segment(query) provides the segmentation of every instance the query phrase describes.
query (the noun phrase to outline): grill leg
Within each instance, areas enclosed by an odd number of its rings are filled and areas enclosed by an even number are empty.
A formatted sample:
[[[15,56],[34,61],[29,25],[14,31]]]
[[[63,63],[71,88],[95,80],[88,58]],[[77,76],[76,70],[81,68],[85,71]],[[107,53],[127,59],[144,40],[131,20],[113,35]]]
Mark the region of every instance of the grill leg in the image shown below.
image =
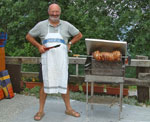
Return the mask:
[[[123,95],[123,83],[120,83],[120,106],[119,117],[119,121],[121,118],[122,107]]]
[[[88,118],[88,82],[86,82],[86,114]]]
[[[93,101],[94,89],[94,82],[91,82],[91,108],[93,111]]]

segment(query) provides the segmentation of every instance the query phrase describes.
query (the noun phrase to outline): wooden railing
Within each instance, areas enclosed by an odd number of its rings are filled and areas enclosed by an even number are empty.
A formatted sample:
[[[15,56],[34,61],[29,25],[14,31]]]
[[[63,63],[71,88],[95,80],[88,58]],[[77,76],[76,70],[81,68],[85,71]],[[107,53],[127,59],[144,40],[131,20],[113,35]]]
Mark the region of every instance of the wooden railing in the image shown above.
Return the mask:
[[[125,78],[125,80],[124,84],[127,85],[133,85],[145,87],[150,87],[150,60],[143,58],[145,59],[141,58],[143,59],[131,59],[131,64],[126,66],[129,67],[136,67],[136,71],[137,77],[135,78]],[[19,65],[21,66],[23,64],[39,64],[40,62],[40,57],[6,57],[6,64],[9,65]],[[80,64],[84,65],[86,60],[86,58],[74,57],[69,57],[69,64],[73,64],[76,65],[76,75],[72,75],[70,76],[72,81],[81,82],[79,83],[84,82],[84,75],[79,75],[79,66]],[[26,72],[20,71],[21,77],[22,77],[30,78],[35,77],[33,78],[38,77],[38,72]],[[150,97],[150,93],[149,91],[149,95]]]
[[[6,57],[6,63],[8,66],[8,64],[10,65],[15,64],[13,65],[17,64],[15,65],[30,64],[40,64],[40,57]],[[79,75],[79,66],[80,64],[84,64],[86,59],[86,58],[70,57],[69,58],[69,64],[73,64],[76,65],[76,69],[75,73],[77,74],[73,75],[70,75],[72,80],[74,81],[75,78],[76,82],[83,82],[84,78],[84,76]],[[21,71],[21,76],[25,78],[34,78],[38,77],[39,73],[40,72],[25,72]]]
[[[6,57],[6,64],[21,64],[19,65],[26,64],[39,64],[40,62],[40,57]],[[150,76],[149,75],[149,74],[138,73],[138,77],[145,77],[144,79],[134,78],[125,78],[125,84],[128,85],[132,85],[147,86],[147,85],[150,86],[150,79],[145,78]],[[71,77],[85,77],[80,75],[79,74],[79,64],[80,64],[84,65],[85,63],[86,58],[73,57],[69,57],[69,64],[75,64],[76,66],[76,75],[71,75]],[[135,59],[131,59],[131,64],[126,66],[129,67],[135,67],[146,68],[150,68],[150,60]],[[33,78],[38,77],[38,72],[25,72],[21,71],[21,76],[24,77],[28,78],[35,77]],[[84,81],[79,81],[82,82]]]

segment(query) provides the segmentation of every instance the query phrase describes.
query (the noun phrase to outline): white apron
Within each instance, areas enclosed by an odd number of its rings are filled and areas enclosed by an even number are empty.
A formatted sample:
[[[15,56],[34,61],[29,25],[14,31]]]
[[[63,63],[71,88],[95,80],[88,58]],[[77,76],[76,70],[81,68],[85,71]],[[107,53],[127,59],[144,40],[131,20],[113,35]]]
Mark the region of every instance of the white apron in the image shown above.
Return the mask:
[[[42,66],[42,70],[44,86],[44,92],[49,94],[53,93],[57,93],[66,94],[67,90],[68,78],[68,52],[67,45],[66,45],[64,40],[59,32],[59,28],[58,31],[58,33],[50,33],[49,30],[49,26],[48,28],[48,33],[42,43],[47,47],[55,46],[56,45],[60,44],[60,46],[56,48],[53,48],[49,50],[42,54],[41,59]]]

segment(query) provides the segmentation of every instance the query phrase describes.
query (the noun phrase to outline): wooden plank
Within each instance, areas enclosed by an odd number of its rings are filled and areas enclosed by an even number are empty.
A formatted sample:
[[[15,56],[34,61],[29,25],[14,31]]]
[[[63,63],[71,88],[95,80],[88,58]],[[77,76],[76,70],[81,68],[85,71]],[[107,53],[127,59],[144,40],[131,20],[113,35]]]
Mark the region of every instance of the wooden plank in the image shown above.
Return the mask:
[[[150,86],[150,80],[140,80],[136,78],[125,78],[124,86],[125,85],[130,85],[143,86]]]
[[[141,102],[145,102],[149,100],[150,99],[149,96],[149,87],[145,86],[137,86],[137,91],[138,101]],[[136,67],[136,77],[139,79],[138,75],[139,77],[139,73],[150,73],[150,68],[148,67]],[[148,59],[148,57],[146,56],[136,56],[137,60],[138,59],[144,60],[143,61]],[[142,77],[139,78],[142,79]]]
[[[39,76],[39,72],[22,72],[21,70],[21,76],[25,78],[38,78]]]
[[[119,103],[119,98],[118,97],[108,96],[92,96],[90,97],[88,102],[91,103],[104,104],[108,104],[112,105],[116,103]]]
[[[69,64],[85,64],[86,58],[73,57],[69,57]]]
[[[9,64],[39,64],[41,59],[40,57],[14,57],[6,56],[6,63]],[[86,58],[81,58],[73,57],[69,57],[69,63],[72,64],[85,64]]]
[[[22,62],[25,64],[40,64],[41,60],[41,58],[39,57],[35,57],[29,58],[31,57],[24,57],[26,58],[22,58]]]
[[[10,77],[11,82],[13,87],[14,92],[19,93],[20,93],[22,89],[21,88],[21,72],[20,74],[21,69],[21,65],[17,64],[7,64],[6,67],[7,71],[8,70]]]
[[[6,64],[39,64],[40,62],[40,57],[12,57],[6,56]]]
[[[6,56],[6,64],[22,64],[20,63],[25,64],[39,64],[40,62],[40,57],[14,57]],[[125,65],[129,67],[129,66],[138,67],[150,67],[150,60],[133,59],[131,59],[131,65]],[[85,64],[86,58],[71,57],[69,57],[69,63],[72,64]]]
[[[124,81],[123,77],[107,76],[103,76],[93,75],[85,75],[85,82],[97,82],[106,83],[104,82],[109,83],[123,83]]]
[[[150,73],[139,73],[138,76],[139,79],[145,80],[150,79]]]
[[[147,60],[148,60],[148,56],[138,55],[136,55],[136,59]]]
[[[131,59],[131,64],[126,66],[140,67],[150,67],[150,60],[146,60],[136,59]]]
[[[6,56],[6,64],[21,64],[22,62],[22,58],[20,57],[21,58],[17,57],[14,57]]]

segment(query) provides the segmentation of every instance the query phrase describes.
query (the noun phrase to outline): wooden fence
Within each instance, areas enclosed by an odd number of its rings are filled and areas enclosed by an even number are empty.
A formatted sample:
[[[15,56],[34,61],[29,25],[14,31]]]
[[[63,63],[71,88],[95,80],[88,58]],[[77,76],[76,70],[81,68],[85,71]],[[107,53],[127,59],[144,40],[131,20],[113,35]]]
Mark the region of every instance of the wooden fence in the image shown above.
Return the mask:
[[[145,56],[137,56],[138,59],[131,59],[131,64],[126,66],[129,67],[136,67],[136,78],[125,78],[125,80],[124,84],[127,85],[135,85],[138,87],[138,91],[139,101],[142,101],[148,98],[149,100],[150,96],[150,89],[149,91],[150,83],[150,60]],[[11,80],[14,82],[16,82],[18,78],[18,82],[20,82],[19,79],[20,81],[22,76],[23,77],[30,78],[35,77],[33,78],[38,77],[38,72],[25,72],[21,71],[21,65],[24,64],[39,64],[40,62],[40,57],[8,57],[7,55],[6,60],[6,67],[9,71],[10,74],[12,78]],[[84,65],[86,60],[86,58],[74,57],[69,57],[69,64],[73,64],[76,65],[76,75],[70,75],[71,81],[82,82],[84,82],[84,75],[79,75],[79,65]]]

